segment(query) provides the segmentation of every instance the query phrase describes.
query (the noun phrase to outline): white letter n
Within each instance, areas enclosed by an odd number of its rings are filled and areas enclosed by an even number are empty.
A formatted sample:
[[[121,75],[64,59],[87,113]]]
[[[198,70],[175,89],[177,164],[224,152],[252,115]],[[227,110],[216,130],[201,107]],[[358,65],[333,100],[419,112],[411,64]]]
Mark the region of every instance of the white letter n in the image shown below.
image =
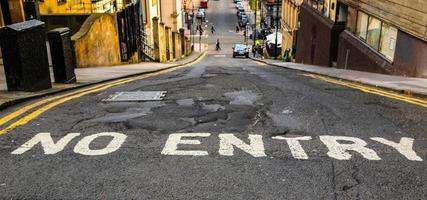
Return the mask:
[[[247,144],[232,134],[219,134],[220,142],[219,154],[222,155],[229,156],[233,156],[234,154],[234,146],[253,156],[254,157],[264,157],[266,156],[264,148],[263,140],[261,135],[257,135],[249,134],[249,136],[250,144]]]
[[[55,143],[52,138],[50,133],[40,133],[36,135],[31,139],[14,151],[10,154],[22,154],[34,147],[36,144],[40,143],[44,151],[44,154],[55,154],[63,150],[64,148],[71,140],[80,135],[80,133],[70,133],[65,136]]]

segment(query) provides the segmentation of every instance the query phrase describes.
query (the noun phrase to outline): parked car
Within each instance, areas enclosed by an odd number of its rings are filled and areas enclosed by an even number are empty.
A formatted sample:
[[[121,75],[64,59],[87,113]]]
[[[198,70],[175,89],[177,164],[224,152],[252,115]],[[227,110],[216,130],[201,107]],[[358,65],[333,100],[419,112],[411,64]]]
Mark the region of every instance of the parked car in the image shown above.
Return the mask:
[[[238,19],[239,21],[244,17],[248,18],[247,17],[246,14],[244,12],[240,12],[238,15]]]
[[[236,14],[238,16],[242,15],[241,14],[241,13],[245,14],[245,11],[242,7],[240,10],[240,7]]]
[[[248,19],[246,15],[242,15],[240,19],[239,20],[239,26],[241,27],[245,27],[248,23]]]
[[[233,51],[233,58],[236,58],[238,56],[246,56],[244,57],[249,58],[249,47],[243,44],[235,44],[233,48],[232,47]]]

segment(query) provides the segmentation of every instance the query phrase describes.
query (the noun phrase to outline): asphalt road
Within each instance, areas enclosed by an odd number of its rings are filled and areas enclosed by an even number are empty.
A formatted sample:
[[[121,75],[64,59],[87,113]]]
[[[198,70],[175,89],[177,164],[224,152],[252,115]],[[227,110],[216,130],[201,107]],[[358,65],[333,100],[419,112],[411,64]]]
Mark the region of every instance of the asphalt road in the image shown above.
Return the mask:
[[[231,57],[231,44],[244,39],[241,35],[232,32],[237,22],[231,1],[209,1],[208,21],[216,26],[217,33],[208,37],[210,52],[204,59],[195,65],[157,76],[124,84],[78,98],[53,107],[31,121],[0,136],[0,199],[7,199],[426,199],[427,195],[427,117],[427,110],[422,107],[325,82],[305,76],[300,72],[255,63],[248,59]],[[163,101],[132,102],[102,102],[116,92],[139,91],[168,91]],[[222,51],[213,51],[215,41],[219,38],[222,44]],[[2,117],[25,105],[18,105],[2,112]]]

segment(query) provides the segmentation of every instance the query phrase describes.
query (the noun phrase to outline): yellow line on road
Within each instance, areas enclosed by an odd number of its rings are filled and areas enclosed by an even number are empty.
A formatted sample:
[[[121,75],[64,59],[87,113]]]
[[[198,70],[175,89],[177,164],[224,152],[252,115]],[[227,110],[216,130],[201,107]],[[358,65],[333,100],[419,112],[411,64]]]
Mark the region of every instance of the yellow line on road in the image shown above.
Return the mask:
[[[258,61],[252,60],[253,62],[259,65],[268,65],[264,63]]]
[[[304,74],[304,76],[306,76],[325,81],[331,83],[351,88],[363,91],[363,92],[368,93],[374,94],[385,97],[405,102],[420,106],[426,108],[427,108],[427,101],[422,99],[407,96],[395,93],[369,87],[362,85],[354,83],[348,81],[344,81],[319,75],[309,74]]]
[[[144,79],[173,71],[183,67],[187,67],[188,66],[193,65],[199,62],[206,56],[206,52],[197,59],[189,64],[160,71],[152,73],[139,76],[140,77],[129,78],[102,84],[85,90],[79,91],[74,92],[66,95],[62,95],[57,97],[54,97],[29,105],[13,113],[5,119],[6,118],[0,119],[5,122],[3,124],[33,108],[49,102],[54,101],[54,102],[48,104],[36,110],[13,123],[4,129],[0,130],[0,135],[6,134],[9,131],[15,128],[26,124],[30,121],[36,118],[48,110],[54,107],[74,99],[79,98],[86,95],[104,90],[115,86],[124,84],[132,81]]]
[[[103,86],[105,85],[96,85],[96,86],[76,91],[62,95],[56,96],[39,101],[32,104],[30,104],[19,109],[4,117],[0,119],[0,126],[1,126],[10,121],[30,110],[34,108],[49,102],[75,94],[86,91],[98,88]],[[112,81],[114,82],[110,82],[110,84],[112,83],[119,82],[117,81]],[[119,81],[123,81],[124,80],[119,80]]]

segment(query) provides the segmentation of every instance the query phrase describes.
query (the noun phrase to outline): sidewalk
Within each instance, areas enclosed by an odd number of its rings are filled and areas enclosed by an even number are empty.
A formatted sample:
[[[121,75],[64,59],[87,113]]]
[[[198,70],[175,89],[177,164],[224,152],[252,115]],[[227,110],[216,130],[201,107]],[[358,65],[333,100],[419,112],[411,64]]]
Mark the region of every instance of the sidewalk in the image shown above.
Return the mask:
[[[287,63],[275,60],[265,59],[264,60],[251,58],[254,60],[275,66],[297,70],[341,79],[350,81],[357,82],[367,85],[388,89],[393,90],[399,92],[404,92],[410,94],[414,94],[423,96],[427,96],[427,79],[419,78],[411,78],[407,77],[395,76],[373,73],[351,70],[338,69],[334,68],[324,67],[287,62]]]
[[[136,64],[103,67],[81,68],[75,69],[77,83],[71,84],[63,84],[53,83],[52,87],[51,89],[35,92],[26,92],[12,91],[14,92],[7,91],[7,87],[4,72],[4,67],[0,64],[0,110],[1,110],[8,106],[34,98],[48,95],[68,90],[86,86],[107,81],[126,77],[136,75],[158,71],[187,64],[199,58],[204,52],[195,51],[189,56],[181,60],[171,63],[163,63],[145,62]],[[51,80],[54,80],[51,67]]]

